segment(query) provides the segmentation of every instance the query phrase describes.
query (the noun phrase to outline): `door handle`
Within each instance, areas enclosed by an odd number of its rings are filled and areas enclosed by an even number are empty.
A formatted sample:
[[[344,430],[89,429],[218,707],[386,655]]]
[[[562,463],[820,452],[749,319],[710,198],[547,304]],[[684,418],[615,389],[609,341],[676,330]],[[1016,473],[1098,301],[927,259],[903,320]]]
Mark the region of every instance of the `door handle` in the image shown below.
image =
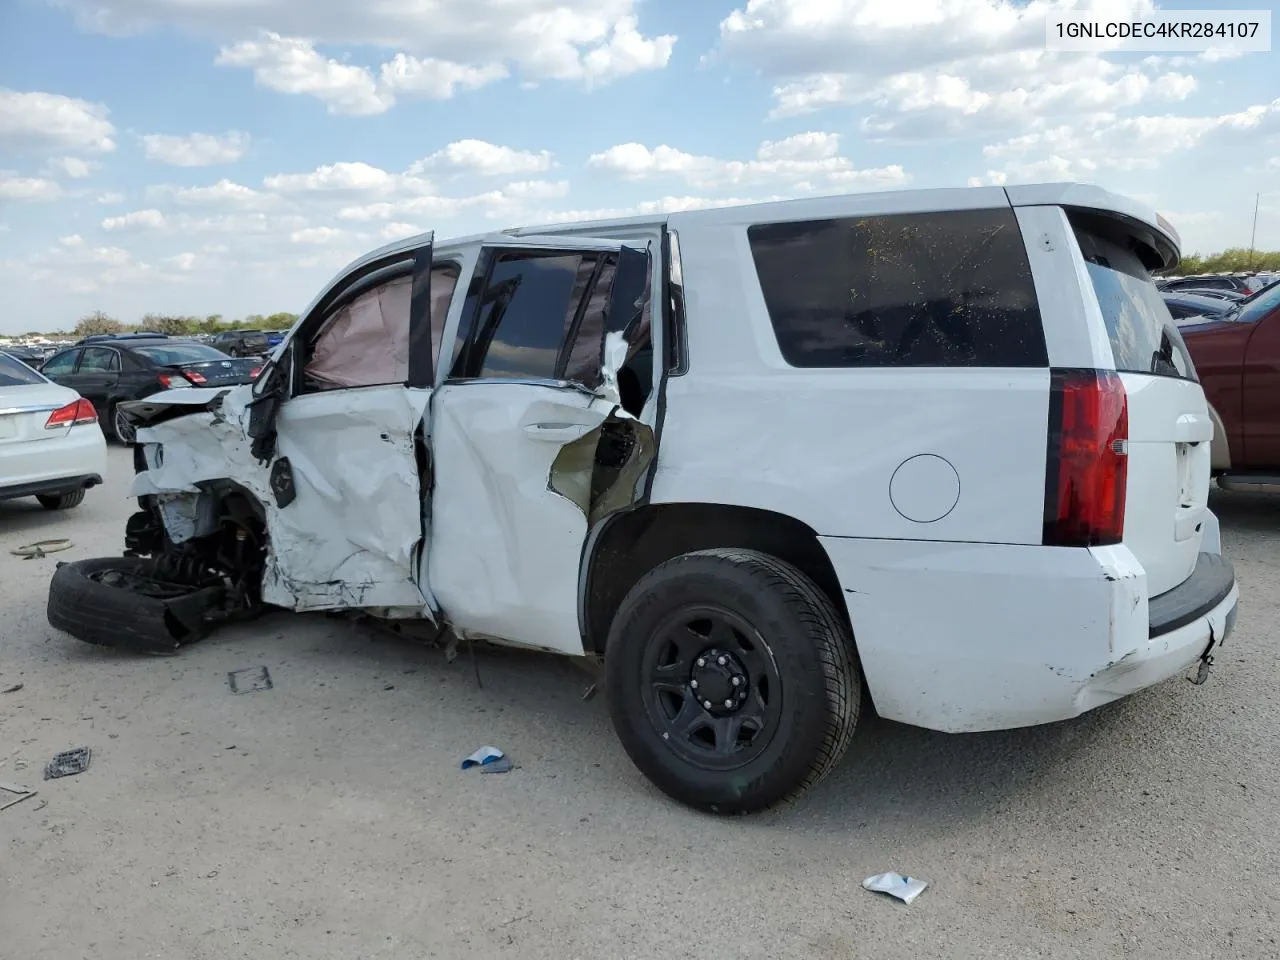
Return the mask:
[[[544,442],[567,443],[580,438],[593,429],[593,425],[565,422],[538,422],[523,426],[525,434],[531,439]]]

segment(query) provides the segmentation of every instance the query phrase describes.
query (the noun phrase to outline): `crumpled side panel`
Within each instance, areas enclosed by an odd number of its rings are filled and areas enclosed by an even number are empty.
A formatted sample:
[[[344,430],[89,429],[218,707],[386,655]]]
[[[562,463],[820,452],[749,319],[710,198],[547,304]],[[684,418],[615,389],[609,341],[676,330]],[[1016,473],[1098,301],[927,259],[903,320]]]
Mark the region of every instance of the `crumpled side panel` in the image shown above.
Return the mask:
[[[289,457],[299,495],[286,509],[277,509],[269,483],[269,467],[254,459],[245,432],[249,387],[228,394],[219,414],[200,412],[139,430],[138,442],[162,444],[162,459],[148,458],[149,470],[135,477],[133,495],[164,494],[165,523],[184,530],[199,498],[198,483],[226,479],[244,486],[264,507],[270,540],[262,593],[268,603],[294,609],[337,609],[370,605],[422,607],[422,595],[405,574],[420,533],[421,513],[415,457],[405,451],[417,413],[405,398],[389,402],[404,406],[396,418],[407,426],[394,437],[386,421],[351,410],[340,412],[342,397],[315,394],[305,399],[334,404],[333,424],[320,417],[315,431],[300,431],[318,444],[308,450],[281,434],[279,454]],[[324,480],[313,464],[322,449],[352,467],[340,472],[327,469],[323,474],[339,477],[336,487]],[[340,450],[334,448],[332,428],[355,423],[362,429],[345,431]],[[191,504],[181,504],[174,493],[187,493]]]
[[[326,327],[315,343],[313,354],[305,369],[305,377],[329,388],[334,388],[406,382],[408,375],[409,334],[412,276],[390,281],[363,294],[344,307]]]

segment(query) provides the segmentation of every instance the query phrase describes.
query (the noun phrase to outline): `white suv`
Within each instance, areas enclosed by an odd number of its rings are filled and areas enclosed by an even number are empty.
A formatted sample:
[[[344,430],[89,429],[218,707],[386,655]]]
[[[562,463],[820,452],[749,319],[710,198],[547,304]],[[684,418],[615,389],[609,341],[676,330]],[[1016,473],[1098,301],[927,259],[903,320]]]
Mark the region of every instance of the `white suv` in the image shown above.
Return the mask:
[[[1238,593],[1207,504],[1212,426],[1193,367],[1149,272],[1178,262],[1178,235],[1150,210],[1091,186],[1043,185],[851,195],[505,232],[436,244],[429,234],[384,247],[355,262],[320,292],[252,387],[175,390],[124,406],[139,425],[135,490],[142,508],[127,526],[128,556],[63,565],[50,586],[49,621],[86,641],[167,651],[198,638],[213,621],[272,606],[430,620],[460,636],[603,660],[613,725],[634,762],[666,793],[700,808],[730,813],[764,808],[819,780],[842,756],[866,698],[882,716],[940,731],[980,731],[1062,720],[1190,669],[1202,676],[1234,622]]]

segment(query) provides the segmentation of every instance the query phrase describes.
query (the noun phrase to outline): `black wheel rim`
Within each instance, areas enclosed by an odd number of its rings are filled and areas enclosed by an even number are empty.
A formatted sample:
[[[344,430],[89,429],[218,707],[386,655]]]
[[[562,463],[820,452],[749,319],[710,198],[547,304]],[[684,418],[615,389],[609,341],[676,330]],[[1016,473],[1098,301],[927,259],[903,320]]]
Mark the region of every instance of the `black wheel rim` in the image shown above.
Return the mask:
[[[644,702],[649,721],[664,744],[684,761],[707,771],[736,770],[762,755],[775,736],[782,710],[783,693],[780,675],[769,646],[759,632],[736,613],[717,605],[700,604],[681,607],[661,623],[646,643],[641,666]]]
[[[114,428],[118,439],[125,443],[134,443],[136,436],[136,431],[132,424],[128,421],[120,410],[116,409],[114,412]]]

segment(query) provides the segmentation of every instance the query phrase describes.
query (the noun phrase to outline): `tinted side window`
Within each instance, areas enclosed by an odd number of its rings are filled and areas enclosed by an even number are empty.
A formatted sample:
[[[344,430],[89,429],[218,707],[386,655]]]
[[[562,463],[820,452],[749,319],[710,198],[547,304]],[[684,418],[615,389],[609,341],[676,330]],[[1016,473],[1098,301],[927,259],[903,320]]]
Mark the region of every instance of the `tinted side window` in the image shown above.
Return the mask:
[[[114,371],[119,369],[116,351],[103,348],[86,348],[79,367],[79,372],[105,372]]]
[[[760,284],[783,358],[795,367],[966,366],[1015,367],[1047,366],[1047,354],[1039,311],[1023,241],[1012,210],[1002,209],[868,217],[757,225],[747,230]]]
[[[454,376],[505,377],[555,379],[562,344],[586,292],[595,267],[594,259],[575,254],[511,253],[497,256],[484,291],[469,304],[475,311],[473,345],[461,353]]]
[[[79,350],[71,350],[52,356],[41,368],[41,372],[50,377],[61,375],[71,374],[74,370],[77,358],[80,352]]]

